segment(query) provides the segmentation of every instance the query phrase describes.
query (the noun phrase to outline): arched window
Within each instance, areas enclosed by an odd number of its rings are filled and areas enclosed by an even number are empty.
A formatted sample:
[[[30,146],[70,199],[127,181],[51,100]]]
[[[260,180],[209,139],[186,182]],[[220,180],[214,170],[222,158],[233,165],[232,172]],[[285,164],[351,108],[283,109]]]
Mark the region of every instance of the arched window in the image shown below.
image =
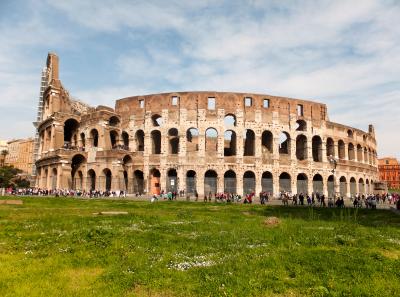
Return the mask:
[[[272,154],[273,152],[273,134],[269,131],[265,130],[262,134],[262,140],[261,138],[262,144],[262,151],[263,155],[266,154]]]
[[[111,191],[112,185],[112,174],[110,170],[110,169],[107,168],[103,170],[103,174],[105,181],[105,190],[107,191]]]
[[[243,136],[244,138],[244,156],[254,156],[255,154],[255,135],[254,131],[250,129],[246,129]]]
[[[271,193],[273,193],[273,176],[271,172],[265,171],[264,173],[263,171],[261,183],[262,187],[262,192]]]
[[[280,174],[279,179],[279,191],[282,192],[291,192],[291,177],[288,173],[284,172]]]
[[[286,132],[282,132],[280,135],[279,152],[281,154],[290,154],[290,135]]]
[[[218,133],[216,129],[212,128],[208,128],[206,131],[206,152],[211,152],[215,151],[215,153],[218,149]]]
[[[199,150],[199,134],[198,129],[194,128],[189,128],[186,133],[186,141],[187,139],[186,150],[188,152],[194,152]]]
[[[338,143],[339,155],[339,159],[345,159],[345,145],[343,141],[341,140],[339,140]]]
[[[92,129],[90,133],[91,143],[92,147],[98,147],[98,143],[99,137],[98,131],[96,129]]]
[[[256,184],[255,180],[255,176],[254,172],[250,171],[246,171],[243,176],[243,193],[244,195],[248,194],[255,193],[255,184]]]
[[[308,178],[306,174],[302,173],[299,173],[297,177],[297,194],[303,193],[301,194],[307,194],[308,192]]]
[[[335,157],[335,147],[334,142],[332,138],[327,138],[326,147],[327,156],[329,157],[330,156]]]
[[[224,177],[224,192],[227,193],[231,193],[235,194],[236,192],[236,174],[233,170],[229,170],[225,172]]]
[[[161,154],[161,135],[160,131],[156,130],[154,130],[151,132],[152,146],[152,154]]]
[[[122,131],[122,136],[124,148],[125,150],[129,150],[129,135],[128,133],[124,131],[123,133]]]
[[[359,143],[357,146],[357,161],[359,162],[363,162],[363,150],[361,145]]]
[[[163,120],[161,116],[157,114],[155,114],[151,117],[153,125],[153,126],[158,127],[158,126],[162,126],[163,124]]]
[[[74,119],[69,119],[64,122],[64,143],[68,145],[72,145],[73,140],[73,136],[76,135],[77,132],[79,128],[79,122]]]
[[[297,120],[296,123],[296,131],[307,131],[307,123],[303,120]]]
[[[137,151],[144,151],[144,134],[143,130],[139,130],[135,133],[135,137],[136,143]]]
[[[322,194],[323,192],[323,177],[319,174],[315,174],[313,178],[313,191],[314,193],[318,193]]]
[[[236,126],[236,116],[232,114],[227,114],[224,118],[224,125],[227,127]]]
[[[224,156],[232,156],[236,155],[236,133],[232,130],[226,130],[224,134]]]
[[[312,139],[312,149],[313,161],[316,162],[322,162],[322,140],[320,136],[314,136]]]
[[[355,154],[354,145],[351,143],[349,143],[348,146],[348,159],[351,160],[355,160]]]
[[[176,128],[172,128],[168,130],[169,146],[169,153],[172,154],[178,154],[179,150],[179,138],[178,131]]]
[[[109,126],[114,127],[118,126],[120,123],[120,121],[118,117],[116,116],[111,116],[109,120]]]
[[[117,148],[117,147],[119,140],[119,136],[117,131],[113,130],[114,131],[110,131],[110,137],[111,147],[113,148]]]
[[[197,192],[196,187],[197,189],[196,180],[196,172],[192,170],[188,170],[186,174],[186,194],[187,196],[191,196],[192,195],[197,196]]]
[[[204,195],[206,195],[210,200],[212,195],[213,196],[217,191],[217,177],[218,177],[217,173],[213,170],[209,170],[205,173],[204,180]]]
[[[296,139],[296,156],[298,160],[306,160],[308,155],[307,148],[307,138],[306,136],[301,134],[302,135],[298,135]]]

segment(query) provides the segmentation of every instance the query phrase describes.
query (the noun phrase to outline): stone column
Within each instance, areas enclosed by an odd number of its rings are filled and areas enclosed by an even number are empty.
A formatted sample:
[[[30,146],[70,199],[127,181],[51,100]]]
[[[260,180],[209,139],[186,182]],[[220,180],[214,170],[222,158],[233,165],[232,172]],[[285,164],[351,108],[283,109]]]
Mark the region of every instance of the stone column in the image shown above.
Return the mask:
[[[313,162],[312,145],[312,138],[308,137],[307,138],[307,159],[309,162]]]
[[[199,200],[203,200],[204,198],[204,171],[199,171],[201,172],[196,172],[196,187],[199,198]]]
[[[279,179],[279,175],[280,175],[279,171],[271,172],[273,175],[273,194],[274,198],[277,197],[279,197],[280,192]]]

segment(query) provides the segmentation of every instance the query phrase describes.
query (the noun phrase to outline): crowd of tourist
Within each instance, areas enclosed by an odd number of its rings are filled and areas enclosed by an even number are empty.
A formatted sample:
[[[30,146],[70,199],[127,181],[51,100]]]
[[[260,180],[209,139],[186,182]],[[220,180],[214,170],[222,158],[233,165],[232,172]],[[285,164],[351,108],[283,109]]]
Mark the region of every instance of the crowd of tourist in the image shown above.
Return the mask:
[[[97,198],[110,197],[127,197],[127,192],[122,190],[112,191],[106,191],[96,190],[86,191],[66,189],[58,189],[52,190],[36,188],[17,189],[9,188],[5,190],[5,194],[9,195],[28,196],[44,196],[67,197]],[[289,192],[281,192],[277,198],[281,201],[283,205],[303,206],[336,207],[340,208],[345,207],[345,199],[340,196],[335,199],[331,197],[326,198],[324,194],[317,193],[307,194],[293,194]],[[360,194],[352,195],[349,199],[351,205],[355,208],[362,208],[375,209],[380,205],[393,205],[400,210],[400,194],[384,193],[386,194],[367,194],[369,195]],[[252,204],[256,198],[254,192],[242,196],[236,193],[221,192],[221,193],[209,193],[204,196],[204,202],[219,202]],[[185,190],[178,190],[176,191],[161,191],[160,194],[151,196],[151,201],[166,200],[174,201],[179,197],[185,197]],[[272,193],[262,191],[259,195],[259,204],[267,204],[273,197]],[[198,202],[198,193],[194,192],[194,200]],[[143,193],[136,193],[134,197],[142,197]],[[189,196],[186,196],[186,200],[189,200]]]

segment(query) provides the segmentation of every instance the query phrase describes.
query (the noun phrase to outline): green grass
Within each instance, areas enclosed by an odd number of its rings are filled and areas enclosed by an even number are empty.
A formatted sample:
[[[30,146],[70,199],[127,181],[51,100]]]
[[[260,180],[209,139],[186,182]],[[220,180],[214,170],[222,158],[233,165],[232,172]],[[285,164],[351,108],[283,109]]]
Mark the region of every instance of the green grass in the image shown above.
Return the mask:
[[[320,209],[281,207],[263,207],[259,205],[236,205],[171,202],[160,202],[152,204],[148,202],[85,200],[54,198],[23,198],[24,205],[0,205],[0,296],[400,296],[400,216],[389,211]],[[111,210],[118,211],[127,211],[129,215],[101,216],[92,213]],[[280,222],[276,225],[264,224],[269,217],[277,217]]]

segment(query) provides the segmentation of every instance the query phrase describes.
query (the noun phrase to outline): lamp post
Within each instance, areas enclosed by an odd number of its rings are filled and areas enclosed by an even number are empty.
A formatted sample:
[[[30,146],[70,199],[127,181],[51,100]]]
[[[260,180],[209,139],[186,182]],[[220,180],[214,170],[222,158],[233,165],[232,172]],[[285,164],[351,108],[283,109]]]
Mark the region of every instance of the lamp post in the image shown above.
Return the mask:
[[[330,155],[328,158],[328,159],[330,163],[333,167],[333,170],[331,172],[333,173],[333,177],[334,193],[334,197],[332,198],[336,199],[339,194],[340,194],[338,190],[338,185],[336,181],[336,173],[337,163],[337,159]]]

